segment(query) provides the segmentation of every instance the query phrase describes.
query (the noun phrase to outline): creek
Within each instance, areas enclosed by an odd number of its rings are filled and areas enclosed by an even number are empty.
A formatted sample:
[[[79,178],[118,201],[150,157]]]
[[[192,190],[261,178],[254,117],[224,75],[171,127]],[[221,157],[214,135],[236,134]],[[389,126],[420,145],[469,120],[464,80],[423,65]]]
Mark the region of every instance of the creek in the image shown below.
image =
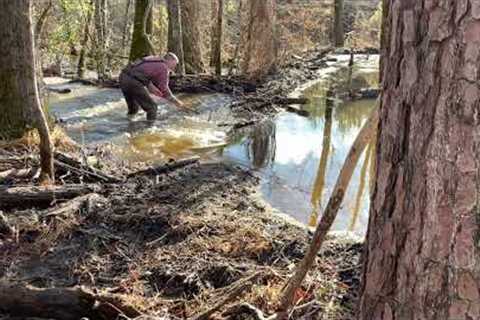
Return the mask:
[[[349,55],[332,55],[328,67],[320,70],[317,80],[299,88],[292,94],[306,96],[311,103],[300,107],[309,113],[308,117],[288,112],[282,112],[272,119],[232,132],[222,124],[234,122],[233,114],[225,107],[233,98],[223,94],[179,95],[180,99],[197,113],[183,113],[170,106],[160,106],[158,119],[154,124],[146,122],[143,111],[132,119],[126,118],[126,106],[119,89],[106,89],[70,83],[60,78],[46,78],[48,87],[58,89],[70,88],[72,92],[65,94],[50,93],[49,110],[64,126],[68,134],[80,144],[111,143],[118,155],[128,161],[156,163],[198,155],[206,161],[221,161],[250,168],[260,177],[260,189],[262,197],[274,208],[293,217],[303,223],[314,226],[318,220],[331,192],[348,151],[375,104],[375,99],[364,99],[344,102],[347,94],[361,89],[378,87],[378,56],[356,56],[356,62],[353,67],[348,67]],[[371,141],[362,156],[354,173],[338,216],[332,229],[336,231],[351,231],[362,237],[365,233],[368,221],[369,197],[372,184],[371,175],[374,170],[375,142]]]

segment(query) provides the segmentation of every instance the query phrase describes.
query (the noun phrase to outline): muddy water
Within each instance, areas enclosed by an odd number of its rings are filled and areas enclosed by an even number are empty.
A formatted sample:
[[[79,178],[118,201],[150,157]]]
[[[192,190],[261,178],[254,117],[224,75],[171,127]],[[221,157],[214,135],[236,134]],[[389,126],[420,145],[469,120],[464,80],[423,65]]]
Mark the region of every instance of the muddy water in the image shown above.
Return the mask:
[[[112,142],[122,157],[130,161],[161,162],[171,158],[177,159],[192,155],[199,155],[206,159],[229,162],[254,169],[261,178],[261,192],[265,200],[273,207],[294,217],[304,223],[314,226],[330,194],[344,160],[352,143],[375,103],[372,99],[346,103],[341,101],[350,90],[377,86],[378,57],[360,57],[359,63],[353,68],[346,68],[349,56],[334,56],[338,60],[330,62],[330,66],[319,75],[319,82],[298,89],[297,95],[306,95],[312,102],[303,108],[309,111],[310,117],[304,117],[291,113],[282,113],[274,119],[240,131],[228,136],[224,127],[218,124],[233,122],[232,116],[224,106],[231,100],[228,96],[217,94],[182,96],[182,100],[198,113],[183,113],[170,106],[160,106],[159,119],[153,124],[144,121],[145,115],[141,113],[133,119],[127,119],[125,104],[118,89],[101,89],[79,85],[66,84],[63,79],[48,79],[49,85],[58,89],[65,87],[72,89],[70,94],[51,94],[49,109],[64,124],[67,131],[76,141],[86,144]],[[360,235],[365,233],[368,216],[368,199],[374,151],[372,142],[362,156],[352,179],[339,215],[332,229],[340,231],[352,231]]]

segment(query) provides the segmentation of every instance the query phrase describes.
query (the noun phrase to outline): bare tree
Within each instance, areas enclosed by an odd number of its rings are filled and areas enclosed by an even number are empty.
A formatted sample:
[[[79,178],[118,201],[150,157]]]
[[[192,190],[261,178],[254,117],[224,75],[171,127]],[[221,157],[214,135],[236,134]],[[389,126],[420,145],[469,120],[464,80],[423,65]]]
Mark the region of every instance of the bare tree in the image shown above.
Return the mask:
[[[167,0],[167,6],[169,19],[168,26],[168,51],[175,53],[179,59],[179,63],[177,68],[177,72],[181,74],[185,74],[185,68],[183,44],[182,20],[181,11],[179,0]]]
[[[100,80],[104,80],[108,78],[107,65],[108,36],[108,30],[107,26],[108,16],[108,0],[95,0],[95,12],[94,16],[96,36],[96,48],[95,52],[97,67],[98,77]]]
[[[215,67],[215,72],[217,75],[221,75],[222,61],[221,53],[222,51],[222,40],[223,26],[223,22],[224,0],[214,0],[216,12],[215,18],[213,21],[212,44],[211,61],[211,65]]]
[[[90,37],[90,28],[92,17],[92,11],[90,7],[89,9],[86,14],[87,14],[86,17],[85,21],[83,38],[80,45],[81,45],[77,67],[77,76],[82,79],[85,75],[86,63],[86,55],[87,51],[88,41]],[[91,1],[89,5],[92,5]]]
[[[132,61],[136,60],[139,58],[155,53],[153,45],[149,37],[151,35],[153,27],[152,28],[153,20],[152,16],[153,8],[153,0],[135,0],[135,7],[134,28],[133,33],[130,53],[129,60]]]
[[[53,181],[54,177],[53,156],[53,144],[51,139],[46,116],[41,106],[40,97],[37,84],[36,71],[36,58],[34,52],[34,40],[31,13],[31,0],[0,0],[0,25],[0,78],[2,85],[0,89],[0,111],[2,115],[0,119],[0,138],[14,138],[21,137],[33,127],[38,130],[40,138],[40,149],[42,178]]]
[[[480,188],[480,72],[480,25],[478,19],[479,2],[448,1],[439,3],[424,0],[406,1],[385,0],[384,5],[384,30],[382,56],[383,97],[381,101],[375,185],[372,197],[362,279],[359,319],[393,319],[480,319],[480,261],[479,246]]]
[[[243,62],[242,69],[243,73],[253,78],[261,77],[270,72],[276,67],[277,50],[275,24],[276,13],[276,0],[271,0],[259,1],[249,0],[249,14],[248,33],[246,39],[246,43],[244,47]]]
[[[205,72],[205,67],[203,62],[202,41],[203,36],[200,30],[200,16],[202,7],[199,0],[180,0],[183,45],[185,68],[186,73],[198,73]]]
[[[344,0],[334,0],[334,16],[333,39],[335,47],[343,47],[344,45],[345,38],[344,33]]]

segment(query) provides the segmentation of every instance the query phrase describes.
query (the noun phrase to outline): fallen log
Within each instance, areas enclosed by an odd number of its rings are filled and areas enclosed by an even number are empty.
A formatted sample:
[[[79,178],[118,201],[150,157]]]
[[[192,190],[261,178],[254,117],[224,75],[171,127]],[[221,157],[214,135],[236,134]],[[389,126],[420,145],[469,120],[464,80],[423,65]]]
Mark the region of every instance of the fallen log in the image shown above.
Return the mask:
[[[57,168],[63,169],[66,171],[72,171],[78,174],[88,178],[92,182],[96,182],[98,181],[110,183],[118,183],[123,181],[118,178],[111,175],[107,174],[88,165],[82,163],[78,160],[63,153],[55,152],[54,157]]]
[[[84,210],[87,214],[93,211],[94,208],[107,203],[107,199],[102,196],[95,193],[91,193],[86,195],[75,198],[61,205],[57,208],[49,209],[42,215],[46,217],[57,216],[63,216],[71,214]]]
[[[6,181],[14,179],[22,179],[31,177],[35,176],[38,171],[38,168],[20,169],[13,168],[5,171],[0,172],[0,183]]]
[[[71,93],[72,90],[69,88],[59,88],[47,87],[47,90],[53,92],[61,94],[64,94]]]
[[[0,281],[0,312],[8,314],[15,317],[33,317],[63,320],[77,320],[83,317],[94,319],[117,319],[121,314],[132,318],[142,315],[139,311],[123,302],[122,296],[110,294],[95,294],[81,287],[69,288],[53,288],[43,289],[25,285],[4,281]]]
[[[88,185],[72,185],[50,186],[33,186],[7,187],[0,186],[0,207],[4,208],[7,207],[18,206],[41,205],[49,204],[55,201],[63,201],[87,194],[98,192],[101,190],[100,186],[92,184]]]
[[[158,175],[167,173],[183,167],[185,167],[199,162],[200,157],[196,156],[190,158],[182,159],[164,164],[163,165],[142,170],[129,174],[128,177],[129,178],[142,175]]]

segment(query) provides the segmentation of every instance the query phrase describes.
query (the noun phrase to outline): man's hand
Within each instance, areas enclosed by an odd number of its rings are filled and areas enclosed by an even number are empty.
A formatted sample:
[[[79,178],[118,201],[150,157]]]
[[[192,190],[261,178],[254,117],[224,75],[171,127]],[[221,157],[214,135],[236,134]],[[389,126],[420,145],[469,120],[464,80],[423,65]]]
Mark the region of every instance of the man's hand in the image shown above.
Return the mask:
[[[195,112],[197,111],[195,110],[194,109],[187,106],[181,101],[177,99],[176,98],[175,102],[174,102],[177,107],[186,111]]]

